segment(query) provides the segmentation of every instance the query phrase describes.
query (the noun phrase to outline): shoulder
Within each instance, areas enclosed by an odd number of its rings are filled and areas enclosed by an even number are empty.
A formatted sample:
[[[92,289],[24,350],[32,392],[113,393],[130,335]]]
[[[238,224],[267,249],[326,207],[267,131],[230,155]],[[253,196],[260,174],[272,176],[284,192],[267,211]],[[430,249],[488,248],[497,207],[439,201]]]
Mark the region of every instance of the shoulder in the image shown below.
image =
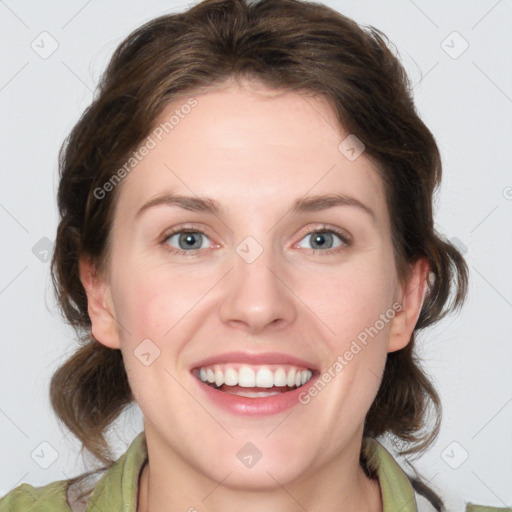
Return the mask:
[[[372,438],[364,438],[362,453],[365,468],[370,474],[379,479],[383,500],[384,510],[400,510],[404,512],[432,512],[447,511],[441,499],[420,479],[405,472],[385,446],[376,439]],[[512,507],[506,508],[492,507],[470,503],[466,503],[464,512],[512,512]]]
[[[466,506],[466,508],[465,512],[510,512],[512,509],[512,507],[503,508],[499,507],[493,507],[487,506],[468,503]]]
[[[14,489],[0,499],[0,512],[67,512],[71,511],[66,498],[67,480],[53,482],[41,487],[37,487],[24,483]]]
[[[137,489],[139,472],[147,459],[147,447],[143,430],[132,442],[127,450],[112,466],[95,470],[72,479],[56,481],[41,487],[36,487],[25,483],[17,487],[0,499],[0,512],[80,512],[86,510],[89,498],[92,502],[93,512],[116,510],[134,510],[134,489]]]
[[[435,506],[434,503],[424,496],[415,491],[414,495],[416,502],[417,508],[417,512],[439,512],[440,509]]]

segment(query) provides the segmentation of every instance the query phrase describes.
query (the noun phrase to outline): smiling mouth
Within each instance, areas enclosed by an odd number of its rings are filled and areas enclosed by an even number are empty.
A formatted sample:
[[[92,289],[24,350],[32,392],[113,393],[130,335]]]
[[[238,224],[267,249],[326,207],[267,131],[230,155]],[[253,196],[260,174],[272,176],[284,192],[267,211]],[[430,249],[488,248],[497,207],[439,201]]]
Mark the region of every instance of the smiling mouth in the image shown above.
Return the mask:
[[[272,396],[292,391],[305,385],[312,377],[315,371],[310,369],[291,365],[265,365],[227,364],[199,367],[192,371],[193,375],[203,383],[219,391],[245,397],[256,398]]]

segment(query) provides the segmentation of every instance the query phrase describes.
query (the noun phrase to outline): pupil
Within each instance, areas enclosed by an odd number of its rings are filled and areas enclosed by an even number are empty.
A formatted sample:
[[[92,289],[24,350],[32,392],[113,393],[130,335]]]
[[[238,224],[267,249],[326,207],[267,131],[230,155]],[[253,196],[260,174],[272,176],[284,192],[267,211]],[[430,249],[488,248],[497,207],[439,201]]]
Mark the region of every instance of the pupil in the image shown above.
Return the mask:
[[[333,235],[325,234],[319,234],[315,237],[314,238],[314,244],[318,244],[321,248],[322,247],[327,243],[325,239],[329,240],[329,237]]]
[[[181,240],[184,240],[188,248],[199,248],[200,248],[201,243],[197,244],[197,240],[195,243],[194,239],[196,236],[195,234],[187,233],[181,237]],[[199,245],[196,247],[194,247],[194,245]]]

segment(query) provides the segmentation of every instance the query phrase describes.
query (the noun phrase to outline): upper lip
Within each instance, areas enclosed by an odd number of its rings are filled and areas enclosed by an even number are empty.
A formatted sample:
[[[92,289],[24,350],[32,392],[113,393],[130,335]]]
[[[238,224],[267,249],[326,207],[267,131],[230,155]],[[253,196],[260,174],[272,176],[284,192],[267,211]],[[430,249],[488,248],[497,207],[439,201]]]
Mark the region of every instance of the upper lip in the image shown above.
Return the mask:
[[[316,371],[316,368],[314,364],[303,359],[287,354],[275,352],[254,353],[248,352],[229,352],[215,355],[197,362],[192,365],[192,369],[195,369],[216,364],[231,363],[244,363],[250,365],[279,364],[288,364],[307,368]]]

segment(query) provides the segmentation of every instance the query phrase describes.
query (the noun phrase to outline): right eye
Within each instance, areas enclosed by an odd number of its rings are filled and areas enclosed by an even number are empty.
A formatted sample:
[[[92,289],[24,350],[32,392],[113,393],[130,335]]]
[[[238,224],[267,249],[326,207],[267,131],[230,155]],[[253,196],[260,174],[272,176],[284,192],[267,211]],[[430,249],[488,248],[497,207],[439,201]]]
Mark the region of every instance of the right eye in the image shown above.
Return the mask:
[[[194,255],[196,251],[206,248],[203,243],[208,238],[202,231],[189,229],[180,229],[167,234],[162,243],[170,246],[174,253],[184,255],[189,254]]]

